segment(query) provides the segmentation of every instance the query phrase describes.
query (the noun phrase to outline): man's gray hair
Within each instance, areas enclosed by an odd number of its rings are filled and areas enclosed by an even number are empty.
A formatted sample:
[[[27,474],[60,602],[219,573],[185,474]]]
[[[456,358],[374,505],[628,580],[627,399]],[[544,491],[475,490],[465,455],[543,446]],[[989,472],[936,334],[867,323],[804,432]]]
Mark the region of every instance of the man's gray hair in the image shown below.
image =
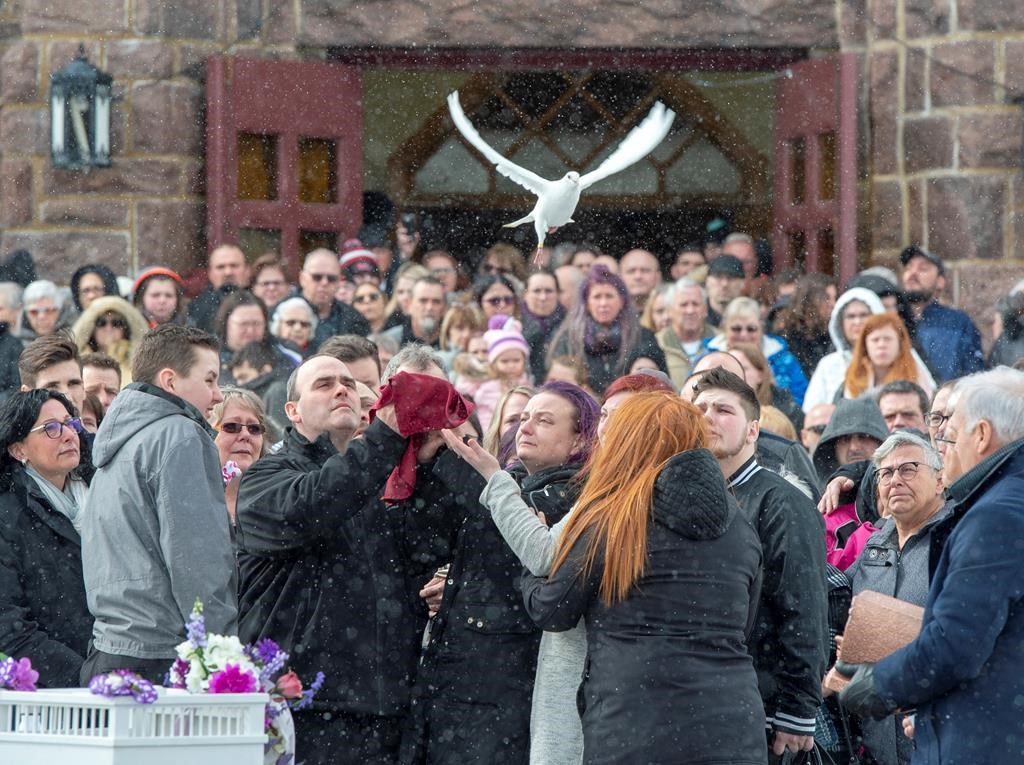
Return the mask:
[[[48,280],[36,280],[27,285],[22,294],[22,298],[24,305],[29,306],[41,299],[50,298],[57,309],[63,308],[64,301],[63,296],[54,283]]]
[[[284,311],[296,307],[300,307],[305,309],[311,322],[310,332],[315,334],[318,324],[318,318],[315,311],[304,298],[295,296],[288,298],[280,302],[276,307],[270,322],[269,331],[272,335],[277,335]]]
[[[957,384],[946,410],[963,409],[964,432],[971,434],[980,420],[989,421],[998,444],[1005,445],[1024,437],[1024,372],[1005,366],[1000,366],[991,370],[974,374],[961,379]]]
[[[443,371],[445,367],[442,359],[431,347],[418,343],[410,343],[403,346],[391,359],[381,375],[381,385],[386,384],[401,366],[408,366],[418,372],[426,372],[432,365]]]
[[[679,292],[683,290],[695,288],[699,290],[703,302],[707,302],[707,292],[703,285],[696,281],[686,276],[684,276],[672,283],[669,287],[666,293],[666,300],[671,303],[675,301]]]
[[[942,458],[938,451],[923,437],[911,431],[901,430],[893,433],[877,448],[872,458],[872,463],[876,468],[880,466],[881,462],[895,450],[904,446],[912,446],[920,448],[924,456],[924,460],[927,465],[935,470],[942,470]]]

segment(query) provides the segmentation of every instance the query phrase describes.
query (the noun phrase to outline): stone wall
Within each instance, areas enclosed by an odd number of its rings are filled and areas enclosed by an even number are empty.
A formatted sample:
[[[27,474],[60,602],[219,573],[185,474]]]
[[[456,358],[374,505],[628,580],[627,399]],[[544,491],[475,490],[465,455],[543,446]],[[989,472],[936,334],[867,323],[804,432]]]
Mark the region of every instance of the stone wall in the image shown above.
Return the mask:
[[[40,274],[65,282],[73,268],[90,261],[107,263],[119,273],[131,273],[158,262],[187,271],[205,257],[204,61],[212,53],[294,56],[294,3],[289,0],[84,0],[75,1],[17,0],[0,25],[0,253],[24,247],[35,256]],[[85,172],[53,169],[49,155],[48,76],[73,58],[81,42],[90,61],[113,76],[115,101],[112,107],[112,167]]]
[[[954,272],[947,297],[971,312],[984,325],[994,301],[1024,274],[1024,177],[1021,173],[1024,110],[1012,100],[1024,95],[1024,17],[1018,3],[989,0],[838,0],[842,48],[863,53],[865,90],[864,108],[871,128],[869,153],[871,248],[874,261],[892,264],[902,246],[918,242],[945,258]]]

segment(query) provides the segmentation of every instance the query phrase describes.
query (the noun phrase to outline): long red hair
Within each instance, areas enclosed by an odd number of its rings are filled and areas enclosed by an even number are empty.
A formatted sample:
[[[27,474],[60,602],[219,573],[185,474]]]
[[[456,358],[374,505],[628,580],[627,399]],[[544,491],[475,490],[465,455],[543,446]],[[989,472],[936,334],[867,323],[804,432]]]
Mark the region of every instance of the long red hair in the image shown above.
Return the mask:
[[[868,317],[854,346],[851,361],[846,373],[845,380],[846,395],[850,398],[856,398],[869,389],[896,380],[908,380],[916,383],[919,379],[918,368],[913,356],[909,334],[902,320],[895,314],[886,312]],[[896,358],[883,380],[874,380],[872,363],[867,352],[867,338],[872,332],[885,327],[893,327],[898,335],[899,349]]]
[[[664,392],[635,394],[616,409],[600,443],[592,454],[586,470],[587,478],[573,514],[567,522],[556,549],[552,570],[556,570],[566,562],[569,552],[587,532],[591,534],[585,553],[584,570],[589,571],[599,550],[604,550],[605,564],[600,589],[601,596],[606,605],[621,601],[643,573],[646,561],[647,532],[655,480],[670,459],[678,453],[707,446],[707,423],[701,412],[690,402]]]

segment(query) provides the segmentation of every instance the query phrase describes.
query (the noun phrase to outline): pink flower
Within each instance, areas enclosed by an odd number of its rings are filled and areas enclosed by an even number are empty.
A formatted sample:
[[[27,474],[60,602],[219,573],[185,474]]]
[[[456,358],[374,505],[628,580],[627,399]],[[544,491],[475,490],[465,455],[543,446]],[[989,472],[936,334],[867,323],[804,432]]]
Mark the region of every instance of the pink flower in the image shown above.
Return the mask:
[[[242,670],[238,665],[228,663],[223,670],[213,673],[209,680],[209,693],[251,693],[257,691],[257,679],[252,673]]]
[[[295,699],[301,697],[303,689],[300,678],[292,671],[281,676],[276,682],[276,688],[285,699]]]

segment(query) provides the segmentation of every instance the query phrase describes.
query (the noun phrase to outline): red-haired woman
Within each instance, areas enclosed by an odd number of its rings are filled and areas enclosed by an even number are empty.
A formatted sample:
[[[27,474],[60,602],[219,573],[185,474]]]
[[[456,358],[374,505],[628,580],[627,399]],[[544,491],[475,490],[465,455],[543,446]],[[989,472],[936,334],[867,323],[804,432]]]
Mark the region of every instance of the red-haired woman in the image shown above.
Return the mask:
[[[846,373],[843,396],[854,400],[867,391],[893,381],[904,380],[914,382],[921,386],[929,396],[934,388],[934,381],[922,375],[912,353],[913,349],[906,327],[901,319],[894,313],[883,313],[869,317],[854,345],[852,358]]]
[[[587,481],[560,538],[549,578],[524,576],[523,593],[528,614],[546,631],[571,630],[581,618],[585,619],[589,658],[582,688],[585,697],[583,762],[589,764],[630,762],[752,764],[767,761],[762,702],[745,640],[758,596],[761,555],[758,537],[730,497],[716,459],[706,449],[707,427],[696,406],[662,392],[633,395],[618,408],[590,461]]]

